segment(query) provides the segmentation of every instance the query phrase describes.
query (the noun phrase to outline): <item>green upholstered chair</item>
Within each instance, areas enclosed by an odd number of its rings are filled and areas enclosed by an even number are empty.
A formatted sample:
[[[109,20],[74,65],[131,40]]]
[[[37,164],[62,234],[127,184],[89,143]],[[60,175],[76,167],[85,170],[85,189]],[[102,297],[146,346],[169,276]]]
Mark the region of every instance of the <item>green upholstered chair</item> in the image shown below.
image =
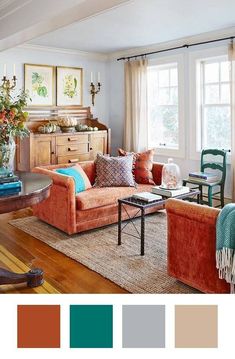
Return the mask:
[[[203,149],[201,155],[201,167],[200,171],[205,173],[207,169],[217,170],[221,172],[221,178],[216,182],[211,183],[203,182],[200,185],[198,181],[196,181],[189,179],[183,179],[183,185],[185,186],[189,183],[194,185],[198,187],[201,193],[200,200],[201,204],[206,204],[212,208],[212,203],[213,199],[219,200],[221,204],[215,207],[224,207],[224,190],[226,175],[226,151],[222,150],[214,149]],[[203,187],[207,187],[207,191],[208,195],[206,196],[208,200],[206,201],[203,200]],[[217,192],[213,192],[214,187],[220,188]],[[209,162],[204,157],[209,155]],[[218,194],[220,196],[213,197]]]

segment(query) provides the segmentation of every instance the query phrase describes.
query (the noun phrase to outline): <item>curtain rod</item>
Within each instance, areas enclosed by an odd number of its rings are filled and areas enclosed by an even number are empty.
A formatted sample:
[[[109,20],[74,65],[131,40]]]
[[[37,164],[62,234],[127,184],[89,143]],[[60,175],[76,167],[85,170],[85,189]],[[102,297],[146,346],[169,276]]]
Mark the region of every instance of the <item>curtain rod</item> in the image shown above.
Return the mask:
[[[231,36],[229,37],[228,37],[217,39],[200,42],[189,44],[187,44],[175,47],[165,49],[161,50],[144,53],[130,56],[118,58],[117,61],[124,60],[129,60],[133,58],[141,57],[145,57],[150,55],[165,52],[175,50],[183,48],[187,48],[200,45],[211,43],[228,40],[233,40],[235,37],[235,36]]]

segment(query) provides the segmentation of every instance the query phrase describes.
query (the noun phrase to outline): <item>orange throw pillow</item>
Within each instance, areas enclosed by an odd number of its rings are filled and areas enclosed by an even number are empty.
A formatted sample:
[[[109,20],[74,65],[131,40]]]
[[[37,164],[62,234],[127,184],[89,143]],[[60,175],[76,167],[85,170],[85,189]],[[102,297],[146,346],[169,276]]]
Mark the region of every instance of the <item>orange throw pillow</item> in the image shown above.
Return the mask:
[[[131,154],[133,154],[134,158],[133,163],[133,172],[135,179],[135,181],[139,184],[155,184],[153,180],[152,170],[153,166],[153,162],[154,150],[149,150],[145,152],[140,153],[128,152],[124,150],[119,148],[118,151],[119,155],[124,156]]]

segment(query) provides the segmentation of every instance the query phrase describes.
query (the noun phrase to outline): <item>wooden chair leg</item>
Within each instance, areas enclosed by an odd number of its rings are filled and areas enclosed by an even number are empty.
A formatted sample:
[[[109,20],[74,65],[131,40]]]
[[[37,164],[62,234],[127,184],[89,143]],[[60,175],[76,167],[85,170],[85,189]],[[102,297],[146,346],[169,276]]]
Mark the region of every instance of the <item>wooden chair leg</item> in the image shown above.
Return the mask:
[[[212,201],[212,187],[208,187],[208,204],[211,208],[213,204]]]

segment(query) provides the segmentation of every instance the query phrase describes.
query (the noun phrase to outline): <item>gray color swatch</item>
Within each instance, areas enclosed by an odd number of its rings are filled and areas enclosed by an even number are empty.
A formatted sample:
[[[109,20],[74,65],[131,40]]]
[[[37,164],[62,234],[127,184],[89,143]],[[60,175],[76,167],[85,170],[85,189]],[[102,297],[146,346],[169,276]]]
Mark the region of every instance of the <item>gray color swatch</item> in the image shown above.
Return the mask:
[[[165,305],[124,305],[122,311],[122,338],[123,348],[165,348]]]

